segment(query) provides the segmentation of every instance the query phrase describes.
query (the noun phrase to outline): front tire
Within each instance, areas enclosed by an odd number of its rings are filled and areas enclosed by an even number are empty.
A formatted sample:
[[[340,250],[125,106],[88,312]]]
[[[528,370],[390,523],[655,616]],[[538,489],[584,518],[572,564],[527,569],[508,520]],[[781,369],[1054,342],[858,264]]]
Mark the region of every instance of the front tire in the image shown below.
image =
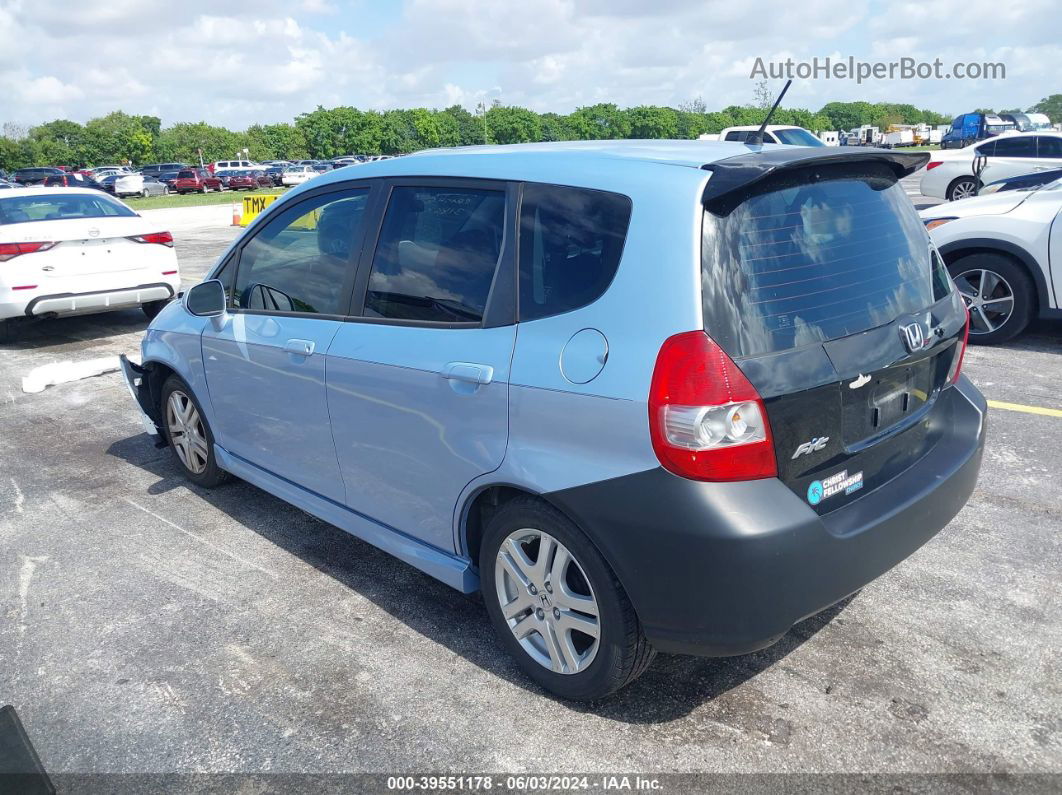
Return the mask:
[[[201,408],[190,388],[178,376],[170,376],[162,386],[160,411],[163,422],[163,431],[177,462],[186,478],[193,483],[204,488],[213,488],[228,480],[230,476],[217,465],[214,448],[214,437]]]
[[[1023,267],[1005,255],[990,253],[979,253],[962,257],[947,267],[970,313],[970,325],[969,342],[975,344],[994,345],[1013,339],[1027,327],[1032,317],[1035,305],[1035,290],[1031,279]]]
[[[520,497],[504,505],[486,524],[479,559],[484,602],[499,640],[533,681],[560,698],[587,702],[605,697],[632,682],[647,669],[655,653],[620,582],[591,541],[562,513],[538,499]]]

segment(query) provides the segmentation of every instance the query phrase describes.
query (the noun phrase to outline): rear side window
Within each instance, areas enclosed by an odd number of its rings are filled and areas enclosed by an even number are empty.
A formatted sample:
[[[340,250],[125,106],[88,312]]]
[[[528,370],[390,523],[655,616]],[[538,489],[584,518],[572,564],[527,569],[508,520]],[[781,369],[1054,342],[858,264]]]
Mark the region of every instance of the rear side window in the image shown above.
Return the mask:
[[[503,244],[505,209],[505,193],[498,190],[434,187],[397,187],[392,191],[374,258],[365,301],[365,316],[414,321],[476,324],[481,323]]]
[[[335,315],[345,314],[352,284],[354,254],[360,245],[368,189],[352,189],[323,195],[296,204],[272,218],[243,248],[238,263],[233,300],[236,307],[254,311],[288,312]]]
[[[602,295],[614,277],[621,257],[631,214],[631,203],[629,197],[609,192],[545,184],[527,183],[524,187],[520,218],[519,289],[519,320],[529,321],[574,310],[590,303]]]
[[[1037,136],[1038,152],[1038,156],[1044,158],[1062,158],[1062,138],[1050,136]]]
[[[1035,157],[1037,153],[1035,137],[1031,136],[1027,136],[1019,137],[1011,137],[997,138],[995,144],[993,155],[996,157]]]
[[[950,286],[941,273],[942,265],[932,255],[927,235],[911,204],[888,167],[861,166],[794,172],[755,192],[736,206],[712,207],[705,211],[702,230],[702,303],[706,331],[732,356],[757,355],[817,344],[890,323],[899,316],[925,309],[948,294]]]

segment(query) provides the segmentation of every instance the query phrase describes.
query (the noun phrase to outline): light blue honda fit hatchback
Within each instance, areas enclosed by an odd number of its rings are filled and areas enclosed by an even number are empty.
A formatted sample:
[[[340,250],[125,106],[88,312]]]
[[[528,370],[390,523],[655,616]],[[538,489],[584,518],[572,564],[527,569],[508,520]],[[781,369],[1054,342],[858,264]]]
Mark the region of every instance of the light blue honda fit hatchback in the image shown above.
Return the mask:
[[[463,592],[481,591],[500,640],[532,678],[552,693],[571,699],[598,699],[638,677],[658,650],[720,656],[752,652],[777,640],[795,623],[846,597],[911,554],[953,518],[974,489],[984,443],[986,402],[961,372],[968,323],[965,309],[898,181],[925,163],[925,154],[698,142],[583,142],[433,151],[322,174],[273,203],[220,258],[209,277],[163,309],[146,332],[140,365],[122,362],[148,431],[160,435],[191,482],[210,488],[235,475],[367,541]]]

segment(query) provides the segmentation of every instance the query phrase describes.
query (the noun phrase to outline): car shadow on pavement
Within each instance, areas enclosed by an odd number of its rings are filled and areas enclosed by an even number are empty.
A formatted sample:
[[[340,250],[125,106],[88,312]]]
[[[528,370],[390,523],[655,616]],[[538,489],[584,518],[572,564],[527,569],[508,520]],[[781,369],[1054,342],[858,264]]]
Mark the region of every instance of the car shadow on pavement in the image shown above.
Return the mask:
[[[150,322],[140,309],[127,310],[72,317],[53,318],[20,322],[11,341],[0,343],[0,350],[32,350],[71,345],[71,350],[80,347],[89,347],[107,338],[143,331]]]
[[[364,597],[414,631],[442,645],[482,669],[539,696],[554,698],[528,679],[495,640],[480,596],[464,595],[373,546],[239,479],[213,490],[196,488],[183,477],[168,448],[156,448],[150,436],[141,434],[112,443],[106,452],[160,478],[146,492],[156,496],[183,487],[247,528]],[[833,620],[854,597],[849,598],[798,624],[777,643],[763,651],[739,657],[711,659],[659,654],[644,676],[622,691],[594,704],[560,702],[573,711],[588,712],[622,722],[645,724],[673,721],[749,680],[787,656]]]

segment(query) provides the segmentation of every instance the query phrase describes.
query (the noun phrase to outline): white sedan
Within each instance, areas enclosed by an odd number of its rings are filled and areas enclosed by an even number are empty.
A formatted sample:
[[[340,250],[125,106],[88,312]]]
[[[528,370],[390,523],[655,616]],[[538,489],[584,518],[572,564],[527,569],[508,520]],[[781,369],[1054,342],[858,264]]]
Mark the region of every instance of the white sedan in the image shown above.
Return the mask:
[[[288,186],[293,186],[301,184],[313,178],[318,174],[311,165],[295,165],[284,170],[282,177],[282,184]]]
[[[165,183],[159,182],[154,176],[139,174],[129,174],[117,178],[114,182],[114,192],[116,196],[121,197],[139,196],[145,198],[155,195],[167,195],[170,191]]]
[[[1033,133],[1003,134],[961,149],[934,152],[924,171],[920,184],[920,191],[923,196],[957,200],[975,196],[981,185],[1001,179],[1062,167],[1062,134],[1050,131],[1038,131]],[[977,157],[983,157],[983,170],[979,175],[974,173]]]
[[[12,334],[18,324],[35,318],[97,313],[139,306],[152,318],[180,289],[179,268],[171,234],[136,213],[124,203],[98,190],[77,188],[40,189],[18,188],[0,193],[0,339]]]
[[[920,215],[970,312],[969,339],[970,343],[993,344],[1008,340],[1019,334],[1034,317],[1062,319],[1058,288],[1062,281],[1062,179],[1030,192],[1009,191],[942,204],[922,210]]]

